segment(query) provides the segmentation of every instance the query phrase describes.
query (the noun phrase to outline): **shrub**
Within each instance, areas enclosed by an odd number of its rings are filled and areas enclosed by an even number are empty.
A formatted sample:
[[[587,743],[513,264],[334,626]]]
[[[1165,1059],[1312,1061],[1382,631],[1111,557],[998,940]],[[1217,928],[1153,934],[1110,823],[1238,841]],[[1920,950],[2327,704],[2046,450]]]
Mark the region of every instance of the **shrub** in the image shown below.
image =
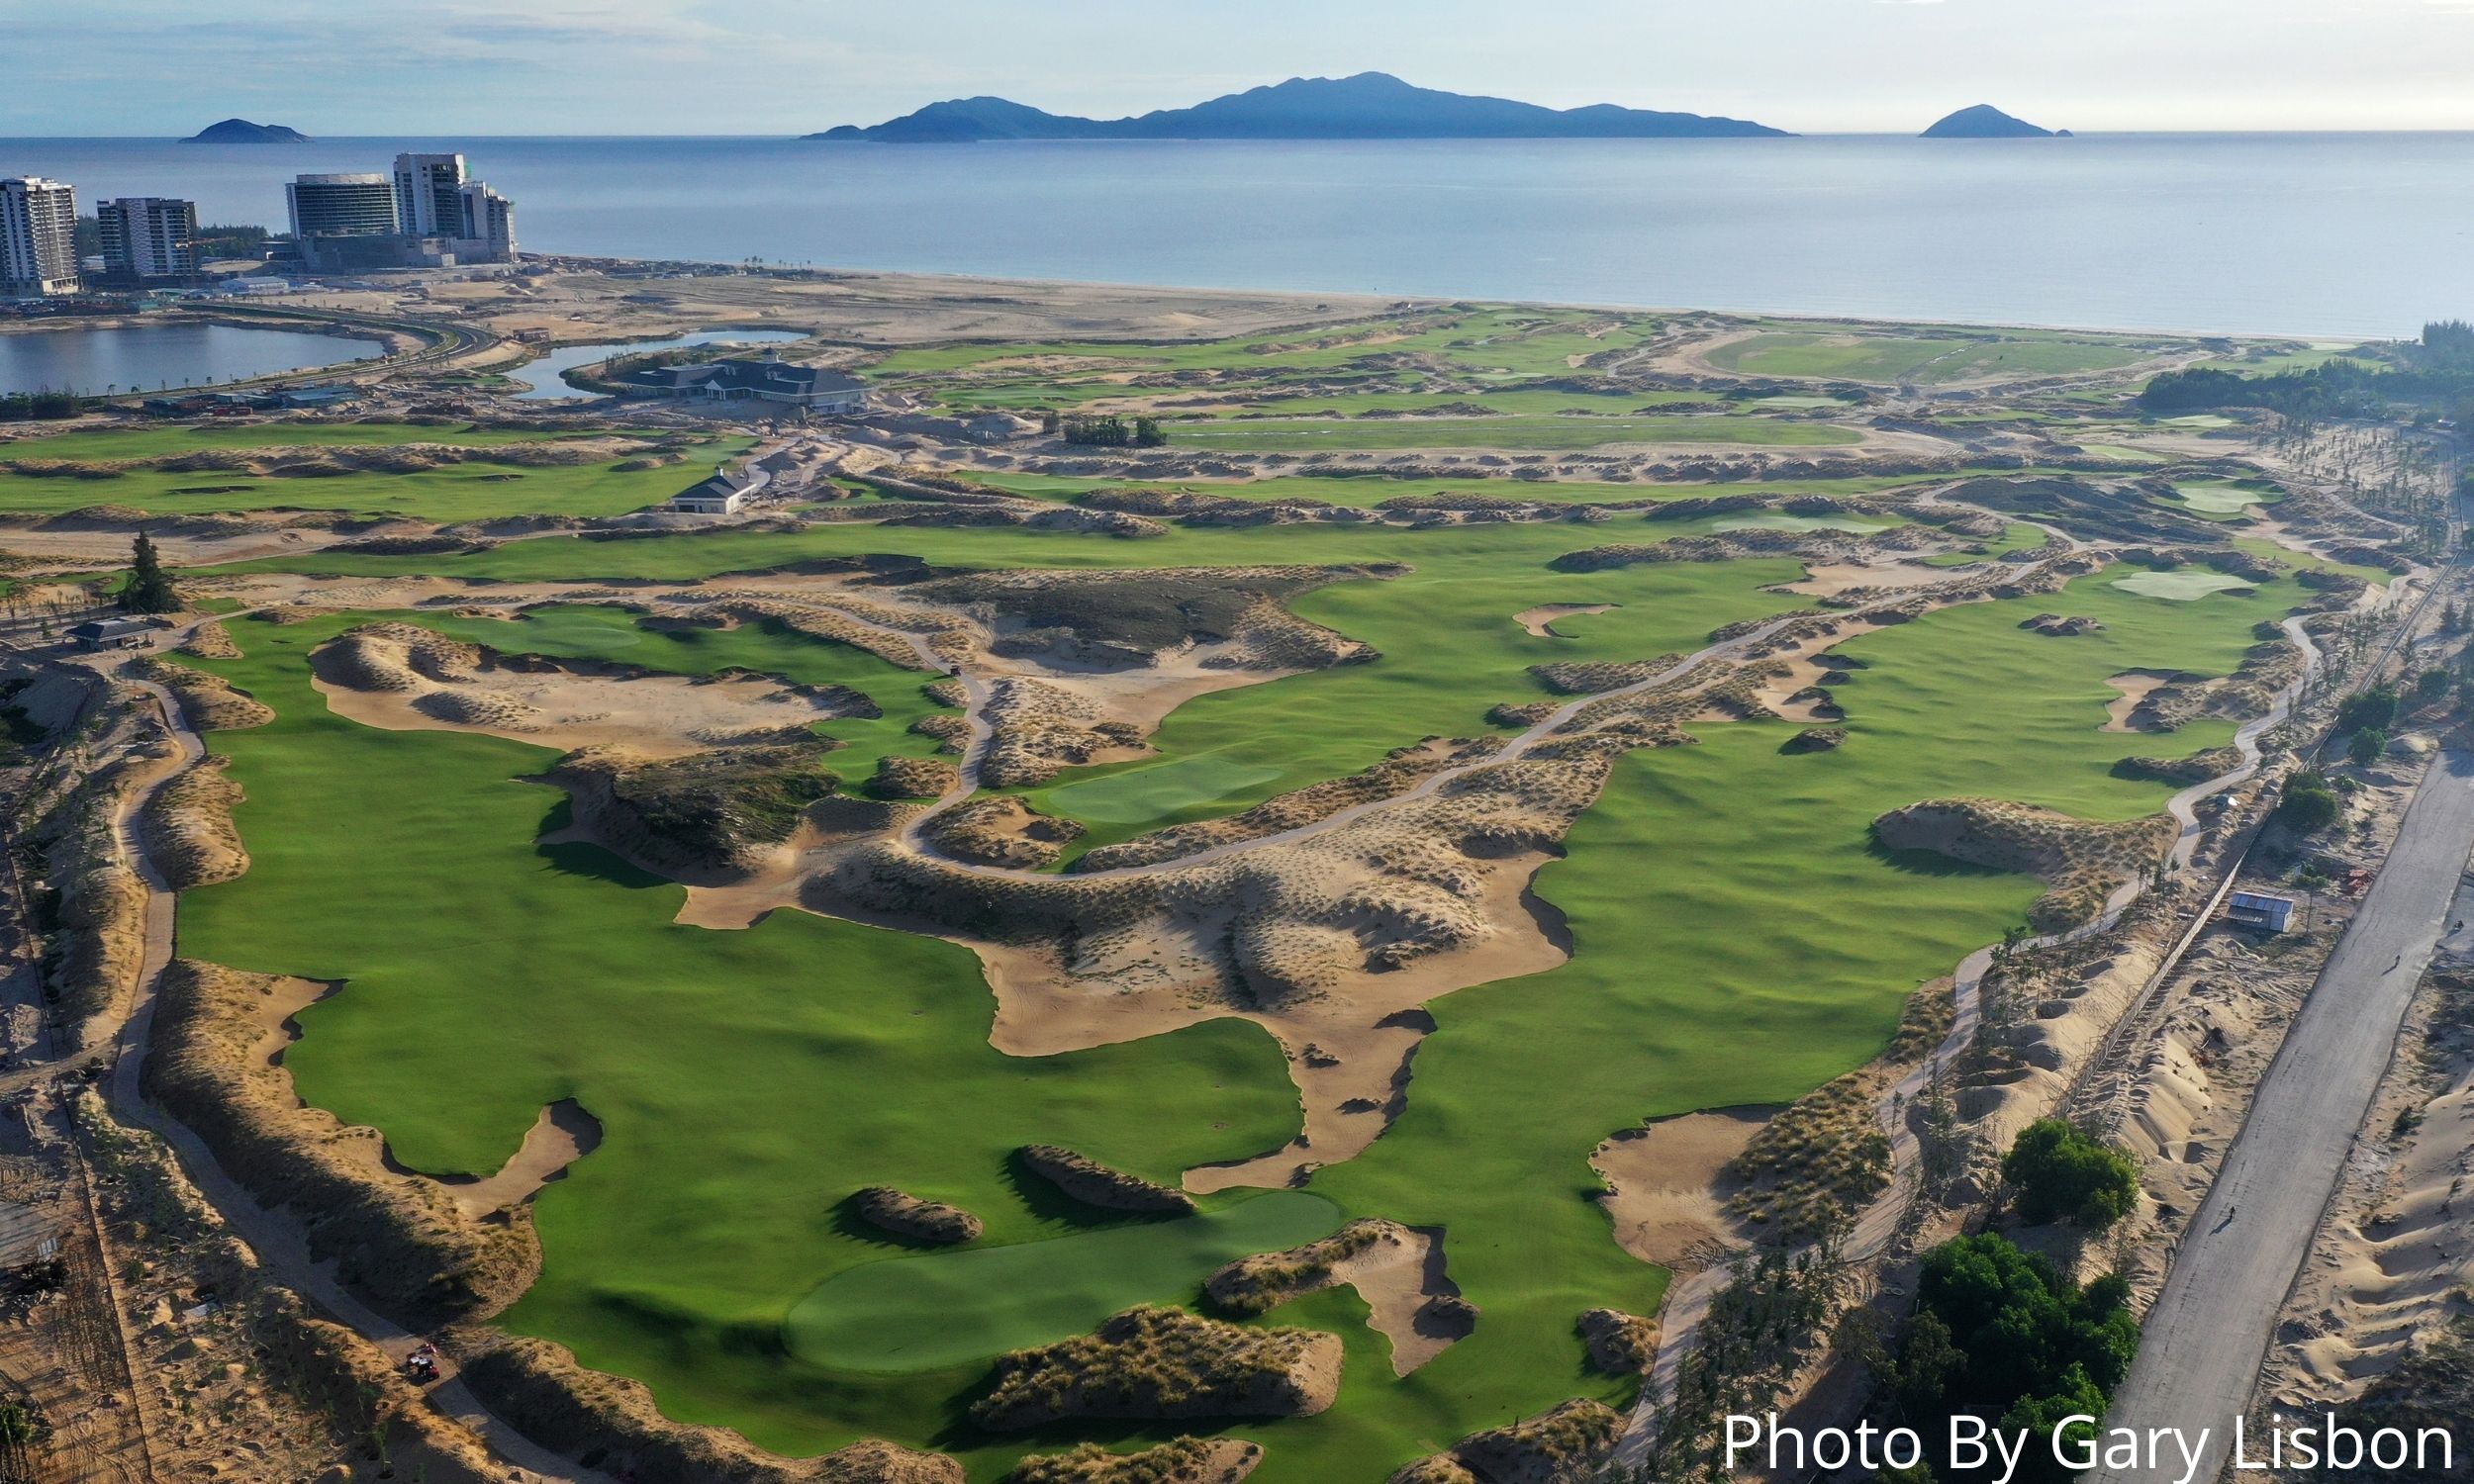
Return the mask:
[[[2098,1231],[2108,1227],[2137,1207],[2139,1188],[2136,1167],[2127,1156],[2083,1134],[2062,1120],[2046,1118],[2023,1130],[2001,1163],[2004,1178],[2019,1188],[2021,1213],[2032,1224],[2066,1219]]]
[[[2390,738],[2384,730],[2366,727],[2354,733],[2348,745],[2348,756],[2356,766],[2366,767],[2377,761],[2386,751]]]
[[[2299,832],[2310,834],[2333,825],[2342,815],[2342,805],[2326,778],[2315,770],[2303,770],[2289,778],[2276,811],[2277,818]]]
[[[2356,731],[2368,728],[2385,729],[2393,723],[2399,711],[2400,697],[2395,688],[2386,684],[2369,688],[2345,699],[2339,707],[2337,723],[2339,731]]]

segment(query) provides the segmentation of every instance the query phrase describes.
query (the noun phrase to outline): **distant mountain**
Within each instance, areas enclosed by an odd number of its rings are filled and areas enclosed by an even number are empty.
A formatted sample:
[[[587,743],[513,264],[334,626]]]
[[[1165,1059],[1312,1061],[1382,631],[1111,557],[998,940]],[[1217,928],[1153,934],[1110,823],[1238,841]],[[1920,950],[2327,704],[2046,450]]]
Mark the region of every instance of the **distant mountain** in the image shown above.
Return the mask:
[[[1369,72],[1346,78],[1295,78],[1189,107],[1111,121],[1061,116],[999,98],[982,97],[936,103],[888,123],[867,127],[844,126],[805,137],[813,139],[885,142],[967,142],[1015,139],[1289,139],[1784,137],[1786,132],[1735,119],[1598,105],[1561,110],[1509,100],[1418,88],[1387,74]]]
[[[2010,139],[2069,137],[2069,131],[2050,131],[2021,120],[1989,105],[1976,105],[1951,114],[1933,125],[1921,137],[1928,139]]]
[[[262,125],[234,117],[220,122],[181,141],[216,143],[304,143],[312,141],[310,138],[288,127],[277,125]]]

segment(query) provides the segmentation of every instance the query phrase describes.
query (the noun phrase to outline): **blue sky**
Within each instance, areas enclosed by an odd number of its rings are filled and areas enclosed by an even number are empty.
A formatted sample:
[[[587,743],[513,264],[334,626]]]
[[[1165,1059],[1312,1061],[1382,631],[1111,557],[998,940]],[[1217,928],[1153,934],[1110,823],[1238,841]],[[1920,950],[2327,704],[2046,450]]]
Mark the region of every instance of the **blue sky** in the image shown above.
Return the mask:
[[[939,98],[992,92],[1064,112],[1111,116],[1186,103],[1291,75],[1386,70],[1423,84],[1568,106],[1598,101],[1750,117],[1798,132],[1914,131],[1949,109],[1987,100],[2048,126],[2081,129],[2474,129],[2474,0],[0,0],[0,37],[15,55],[0,101],[0,136],[174,135],[233,114],[289,124],[312,134],[783,134],[880,120]]]

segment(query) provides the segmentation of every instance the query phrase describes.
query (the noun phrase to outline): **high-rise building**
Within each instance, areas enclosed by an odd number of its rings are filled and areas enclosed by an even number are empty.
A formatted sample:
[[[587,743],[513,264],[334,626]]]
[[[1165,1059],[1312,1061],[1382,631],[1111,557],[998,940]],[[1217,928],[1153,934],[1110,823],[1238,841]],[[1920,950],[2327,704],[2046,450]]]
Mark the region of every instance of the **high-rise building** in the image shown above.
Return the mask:
[[[140,281],[194,275],[198,267],[195,249],[197,219],[195,204],[186,200],[148,197],[116,199],[98,204],[97,217],[106,270],[115,279]]]
[[[79,260],[75,248],[75,205],[73,188],[62,182],[32,176],[0,180],[0,294],[29,298],[75,294],[80,289]]]
[[[400,231],[396,194],[389,176],[373,173],[345,173],[337,174],[303,174],[287,187],[293,236],[305,244],[312,238],[392,235]]]
[[[461,225],[454,250],[459,262],[514,262],[517,254],[513,204],[482,182],[470,181],[460,188]]]
[[[465,158],[459,153],[400,153],[394,161],[393,185],[400,232],[416,237],[461,237],[463,211],[461,193],[466,180]]]

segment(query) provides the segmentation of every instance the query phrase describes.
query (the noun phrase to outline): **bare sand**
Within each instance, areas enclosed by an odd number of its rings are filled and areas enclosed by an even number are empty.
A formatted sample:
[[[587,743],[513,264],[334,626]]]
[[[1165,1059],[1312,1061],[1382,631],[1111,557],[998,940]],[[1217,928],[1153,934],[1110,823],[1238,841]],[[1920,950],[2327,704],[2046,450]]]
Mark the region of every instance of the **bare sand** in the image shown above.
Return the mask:
[[[2099,729],[2107,732],[2124,733],[2144,730],[2131,724],[2133,713],[2147,696],[2173,680],[2174,672],[2136,670],[2110,677],[2105,683],[2120,693],[2117,698],[2108,703],[2108,721]]]
[[[1549,603],[1530,608],[1514,615],[1514,621],[1533,637],[1570,637],[1557,633],[1552,626],[1554,620],[1564,616],[1593,614],[1611,610],[1620,605],[1611,603]]]
[[[1725,1212],[1720,1185],[1725,1165],[1744,1150],[1771,1114],[1768,1109],[1730,1109],[1693,1113],[1661,1120],[1602,1142],[1589,1159],[1610,1189],[1600,1200],[1611,1221],[1617,1243],[1638,1259],[1675,1270],[1702,1265],[1710,1252],[1734,1242],[1735,1225]]]

